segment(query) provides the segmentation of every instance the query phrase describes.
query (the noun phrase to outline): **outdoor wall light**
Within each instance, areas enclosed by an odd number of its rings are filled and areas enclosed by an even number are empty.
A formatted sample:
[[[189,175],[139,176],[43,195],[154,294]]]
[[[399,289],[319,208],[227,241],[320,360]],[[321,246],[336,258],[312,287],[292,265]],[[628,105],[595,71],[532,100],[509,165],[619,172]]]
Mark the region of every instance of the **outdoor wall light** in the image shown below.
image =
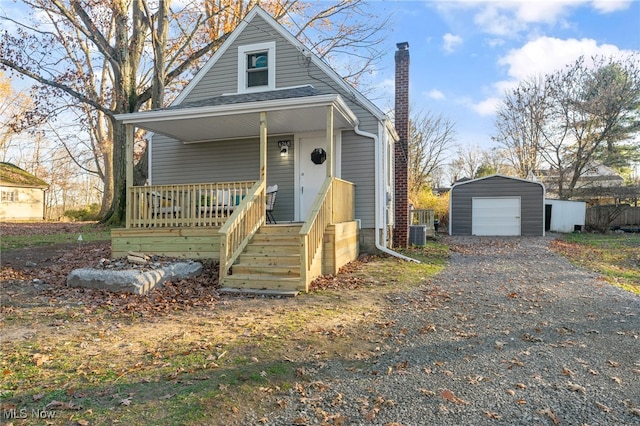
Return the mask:
[[[291,146],[291,141],[289,140],[285,140],[281,141],[278,141],[278,146],[280,150],[280,155],[282,156],[286,156],[288,155],[288,151]]]

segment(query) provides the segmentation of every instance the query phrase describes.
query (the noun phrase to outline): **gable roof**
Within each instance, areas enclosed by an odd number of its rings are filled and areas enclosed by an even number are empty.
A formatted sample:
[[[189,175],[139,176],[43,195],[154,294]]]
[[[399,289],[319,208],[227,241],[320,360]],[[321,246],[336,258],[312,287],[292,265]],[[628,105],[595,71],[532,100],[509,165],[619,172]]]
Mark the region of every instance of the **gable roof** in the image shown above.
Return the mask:
[[[470,179],[465,181],[459,181],[454,184],[451,189],[452,191],[456,187],[477,182],[484,180],[495,178],[503,178],[527,183],[541,186],[543,189],[545,188],[543,183],[535,181],[524,179],[518,177],[508,176],[500,174],[495,174],[491,175],[474,179]]]
[[[355,100],[372,114],[379,120],[386,120],[388,117],[372,102],[362,94],[350,85],[334,70],[325,62],[306,47],[262,8],[256,5],[249,12],[243,20],[216,51],[213,55],[196,74],[173,102],[170,107],[181,104],[209,71],[227,51],[242,32],[256,17],[260,17],[278,33],[303,54],[309,57],[311,61],[345,91],[354,96]]]
[[[13,164],[4,162],[0,162],[0,184],[6,186],[21,187],[46,188],[50,187],[47,183]]]

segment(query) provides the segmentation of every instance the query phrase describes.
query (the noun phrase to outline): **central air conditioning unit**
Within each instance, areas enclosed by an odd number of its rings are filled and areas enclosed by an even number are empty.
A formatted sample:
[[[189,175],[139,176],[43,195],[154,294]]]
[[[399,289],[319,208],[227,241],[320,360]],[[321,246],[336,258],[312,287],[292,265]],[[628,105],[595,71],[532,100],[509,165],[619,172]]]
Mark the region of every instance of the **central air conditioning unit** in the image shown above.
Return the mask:
[[[409,245],[420,246],[426,245],[426,225],[409,225]]]

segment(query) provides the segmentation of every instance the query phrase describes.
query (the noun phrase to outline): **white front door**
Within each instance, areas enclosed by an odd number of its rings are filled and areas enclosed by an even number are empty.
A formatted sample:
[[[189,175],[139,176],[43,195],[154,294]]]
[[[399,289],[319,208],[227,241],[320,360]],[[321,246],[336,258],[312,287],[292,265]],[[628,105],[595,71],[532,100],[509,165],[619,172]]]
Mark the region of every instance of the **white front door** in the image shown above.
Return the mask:
[[[298,142],[296,150],[297,154],[298,184],[298,220],[304,221],[311,209],[318,193],[327,176],[327,161],[321,164],[314,164],[311,159],[311,155],[314,150],[320,148],[327,152],[327,145],[326,138],[323,134],[322,136],[302,136],[298,138]]]

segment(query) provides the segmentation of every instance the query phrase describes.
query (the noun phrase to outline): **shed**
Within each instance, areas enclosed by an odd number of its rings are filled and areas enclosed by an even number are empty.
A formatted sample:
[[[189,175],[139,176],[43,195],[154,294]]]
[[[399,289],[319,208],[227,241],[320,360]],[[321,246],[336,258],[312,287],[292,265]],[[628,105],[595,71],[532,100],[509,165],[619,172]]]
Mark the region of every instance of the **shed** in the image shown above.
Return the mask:
[[[586,209],[586,203],[581,201],[558,200],[554,199],[545,199],[545,231],[568,233],[576,231],[582,231],[585,225]]]
[[[450,197],[449,230],[449,235],[506,236],[543,236],[545,232],[544,223],[544,211],[545,189],[542,183],[497,174],[485,177],[457,183],[451,189]]]

